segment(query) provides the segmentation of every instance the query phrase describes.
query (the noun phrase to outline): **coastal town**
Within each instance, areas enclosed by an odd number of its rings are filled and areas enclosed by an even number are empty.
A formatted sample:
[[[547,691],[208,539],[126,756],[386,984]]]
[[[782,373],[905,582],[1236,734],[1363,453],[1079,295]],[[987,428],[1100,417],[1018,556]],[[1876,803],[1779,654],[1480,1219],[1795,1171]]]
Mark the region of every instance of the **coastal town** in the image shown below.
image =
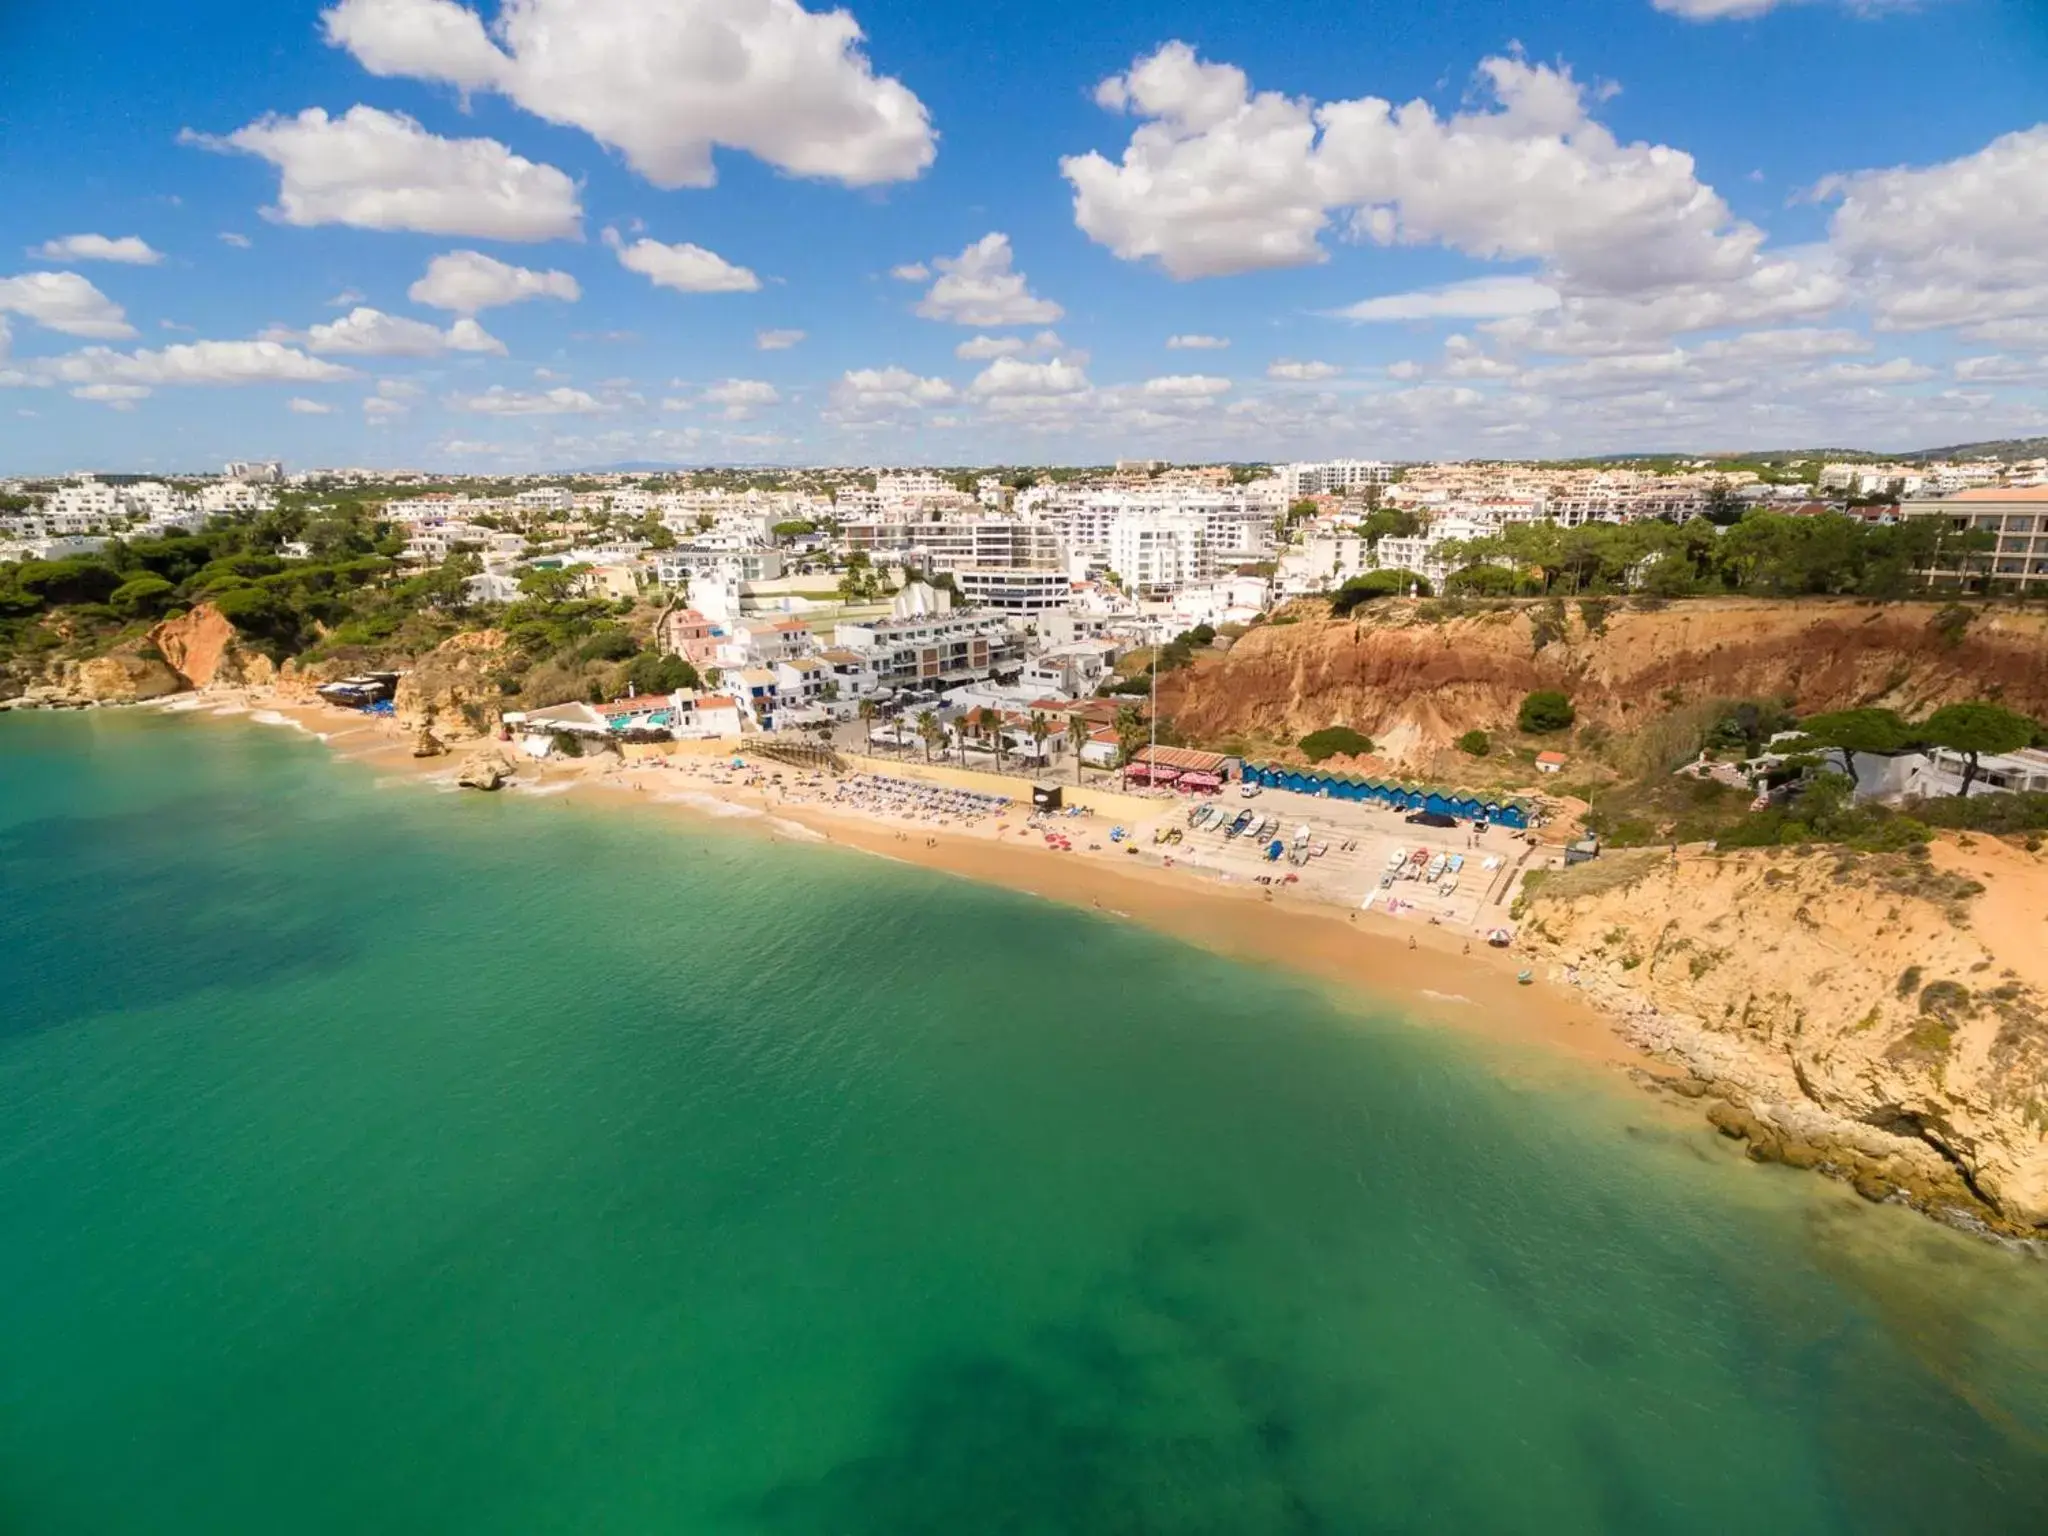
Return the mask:
[[[11,612],[8,710],[139,702],[300,726],[338,754],[450,787],[728,819],[1156,921],[1222,948],[1405,992],[1456,1021],[1554,1016],[1565,1048],[1677,1069],[1755,1157],[1826,1167],[1879,1197],[2027,1231],[2048,1203],[2039,1139],[2009,1113],[2047,1062],[2035,1039],[2048,974],[2000,917],[2041,882],[2031,850],[2048,821],[2041,622],[2025,601],[2048,577],[2048,460],[2012,453],[1891,461],[1770,458],[1583,464],[1324,462],[1047,468],[739,470],[479,478],[230,465],[219,476],[11,481],[1,490],[0,611]],[[1824,1010],[1774,961],[1786,923],[1840,922],[1866,885],[1949,923],[1997,879],[1984,949],[1945,962],[1964,975],[2000,966],[1995,990],[1922,972],[1947,941],[1856,920],[1806,965],[1857,952]],[[1742,1020],[1779,994],[1807,1022],[1808,1052],[1790,1065]],[[1868,1130],[1874,1095],[1918,1103],[1939,1096],[1946,1132]],[[1791,909],[1811,860],[1833,858],[1833,889]],[[1747,883],[1736,906],[1693,883],[1726,875]],[[1638,913],[1671,911],[1652,941]]]

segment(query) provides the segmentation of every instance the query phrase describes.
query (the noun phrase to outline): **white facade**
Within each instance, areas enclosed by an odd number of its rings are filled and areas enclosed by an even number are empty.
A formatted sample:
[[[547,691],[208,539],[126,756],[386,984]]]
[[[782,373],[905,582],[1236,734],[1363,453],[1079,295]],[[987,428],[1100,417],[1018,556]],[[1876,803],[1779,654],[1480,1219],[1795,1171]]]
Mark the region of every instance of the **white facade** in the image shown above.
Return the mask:
[[[1072,580],[1064,570],[1014,569],[961,569],[953,577],[963,600],[968,606],[1013,613],[1038,614],[1068,608],[1073,596]]]
[[[1110,566],[1131,590],[1143,592],[1171,592],[1204,578],[1211,570],[1204,519],[1198,513],[1161,514],[1120,517],[1111,528],[1108,555]]]

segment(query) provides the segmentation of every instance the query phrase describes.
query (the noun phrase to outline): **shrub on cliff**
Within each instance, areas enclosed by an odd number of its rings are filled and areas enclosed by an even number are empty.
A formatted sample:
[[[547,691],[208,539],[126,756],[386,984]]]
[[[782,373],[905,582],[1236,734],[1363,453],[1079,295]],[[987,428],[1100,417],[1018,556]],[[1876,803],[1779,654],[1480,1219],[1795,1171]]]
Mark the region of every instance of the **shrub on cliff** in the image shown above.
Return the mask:
[[[1318,763],[1337,755],[1357,756],[1371,753],[1374,745],[1369,738],[1348,727],[1334,726],[1310,734],[1300,739],[1298,747],[1312,763]]]
[[[1558,690],[1538,690],[1527,695],[1521,703],[1518,713],[1518,726],[1522,731],[1533,734],[1543,734],[1564,730],[1571,726],[1576,717],[1575,710],[1567,695]]]
[[[1425,578],[1415,573],[1397,569],[1381,569],[1351,578],[1331,597],[1331,613],[1337,617],[1347,616],[1361,604],[1383,598],[1407,595],[1412,588],[1418,596],[1431,596],[1431,587]]]
[[[1458,750],[1475,758],[1485,758],[1491,750],[1490,736],[1484,731],[1475,729],[1466,732],[1458,738],[1455,744]]]

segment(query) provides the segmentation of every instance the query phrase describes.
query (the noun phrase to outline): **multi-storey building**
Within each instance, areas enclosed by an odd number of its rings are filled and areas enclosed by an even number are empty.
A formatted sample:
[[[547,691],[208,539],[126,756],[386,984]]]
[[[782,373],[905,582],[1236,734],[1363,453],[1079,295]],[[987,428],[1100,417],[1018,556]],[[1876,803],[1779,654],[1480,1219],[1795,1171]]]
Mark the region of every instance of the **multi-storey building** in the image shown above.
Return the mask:
[[[1208,546],[1205,519],[1198,513],[1158,513],[1120,517],[1111,527],[1108,554],[1110,566],[1131,590],[1143,593],[1168,593],[1209,576],[1213,568]]]
[[[1040,614],[1069,607],[1074,593],[1071,579],[1065,569],[1017,568],[956,568],[952,574],[955,585],[966,605],[1009,613]]]
[[[2048,591],[2048,486],[2017,488],[1982,488],[1962,491],[1944,498],[1904,501],[1898,509],[1902,518],[1943,517],[1957,531],[1974,530],[1992,535],[1996,541],[1991,551],[1971,559],[1971,569],[1984,572],[1997,586],[2027,592]]]

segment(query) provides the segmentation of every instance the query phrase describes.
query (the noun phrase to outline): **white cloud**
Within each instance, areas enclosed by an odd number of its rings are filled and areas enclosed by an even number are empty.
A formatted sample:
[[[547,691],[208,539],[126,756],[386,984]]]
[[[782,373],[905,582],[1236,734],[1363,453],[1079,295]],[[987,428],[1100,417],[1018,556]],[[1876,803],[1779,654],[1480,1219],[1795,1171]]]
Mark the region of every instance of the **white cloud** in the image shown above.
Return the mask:
[[[761,380],[727,379],[706,388],[702,397],[705,403],[722,407],[722,415],[729,420],[747,420],[756,409],[780,403],[782,396],[773,384]]]
[[[1860,353],[1872,349],[1869,340],[1857,332],[1844,329],[1789,328],[1747,332],[1733,337],[1701,343],[1695,350],[1695,355],[1706,359],[1748,362],[1773,362]]]
[[[1920,382],[1936,376],[1936,369],[1902,357],[1878,363],[1835,363],[1810,372],[1808,378],[1821,381],[1858,384],[1883,384]]]
[[[612,408],[587,392],[569,387],[560,387],[543,392],[523,392],[507,390],[502,386],[493,386],[481,394],[458,399],[452,402],[462,409],[483,414],[506,416],[595,414]]]
[[[312,326],[302,337],[280,336],[275,339],[302,339],[313,353],[370,356],[435,357],[451,351],[505,354],[504,344],[487,333],[472,319],[459,319],[445,332],[430,323],[389,315],[367,306],[357,308],[337,321]]]
[[[1201,375],[1174,375],[1150,378],[1143,383],[1142,392],[1149,397],[1173,399],[1210,399],[1229,391],[1232,385],[1230,380],[1222,377]]]
[[[1230,344],[1229,339],[1211,335],[1190,333],[1169,336],[1165,344],[1168,349],[1177,350],[1206,350],[1227,348]]]
[[[806,332],[799,329],[764,329],[756,332],[755,341],[757,349],[764,351],[786,350],[800,344],[806,337]]]
[[[613,229],[605,230],[605,241],[615,250],[621,265],[648,277],[655,285],[693,293],[748,292],[759,290],[761,282],[750,269],[732,264],[709,250],[690,243],[666,244],[645,237],[627,246]]]
[[[1004,356],[1053,355],[1065,350],[1063,341],[1054,331],[1046,330],[1029,339],[1021,337],[995,337],[979,335],[955,347],[955,356],[963,360],[984,361]]]
[[[456,250],[433,257],[423,276],[408,288],[408,297],[416,303],[473,316],[480,311],[542,297],[574,302],[582,296],[579,284],[569,273],[557,270],[538,271],[508,264],[474,250]]]
[[[416,398],[424,392],[420,385],[410,380],[393,378],[384,378],[377,381],[376,388],[377,395],[387,399],[400,400]]]
[[[135,336],[135,328],[127,322],[123,309],[81,275],[65,272],[32,272],[9,278],[0,278],[0,311],[18,314],[47,329],[87,338],[114,339]]]
[[[252,242],[248,236],[232,231],[224,231],[219,233],[218,238],[224,243],[234,248],[241,249],[251,248]]]
[[[69,392],[73,397],[81,400],[105,404],[116,410],[132,409],[135,402],[149,396],[152,392],[148,386],[114,383],[95,383],[74,388]]]
[[[380,394],[363,398],[361,406],[365,418],[373,424],[407,414],[410,407],[404,401]]]
[[[1968,325],[1974,328],[2009,320],[2048,317],[2048,187],[2048,123],[2000,137],[1974,154],[1924,168],[1901,167],[1829,177],[1816,190],[1818,196],[1840,200],[1830,225],[1830,246],[1847,262],[1881,329],[1912,330]]]
[[[277,341],[203,341],[123,354],[98,346],[58,357],[36,360],[37,375],[51,382],[77,385],[120,384],[147,386],[234,386],[278,382],[301,383],[329,382],[354,377],[350,369],[309,356]]]
[[[345,287],[326,301],[329,308],[351,308],[361,303],[367,295],[352,287]]]
[[[891,267],[889,275],[894,279],[905,282],[924,282],[931,276],[930,270],[923,262],[911,262]]]
[[[924,105],[900,81],[873,73],[857,22],[845,9],[813,14],[791,0],[507,0],[488,32],[477,13],[450,0],[342,0],[323,15],[327,40],[353,54],[373,74],[444,81],[466,92],[493,90],[547,121],[573,126],[620,150],[638,173],[664,189],[714,184],[714,146],[743,150],[789,173],[861,186],[913,179],[933,161],[936,141]]]
[[[1999,354],[1962,358],[1955,363],[1953,371],[1958,380],[1990,384],[2029,384],[2048,381],[2048,356],[2030,359]]]
[[[881,419],[952,401],[957,397],[953,386],[942,378],[918,376],[908,370],[893,364],[883,368],[846,371],[831,389],[831,409],[835,415],[850,422]]]
[[[1782,5],[1806,3],[1806,0],[1651,0],[1657,10],[1688,20],[1700,22],[1755,19]],[[1889,8],[1911,4],[1913,0],[1839,0],[1847,9],[1860,14],[1875,13]]]
[[[293,397],[287,400],[287,409],[294,414],[309,415],[323,415],[332,414],[334,407],[330,404],[303,397]]]
[[[1316,127],[1307,101],[1266,91],[1252,96],[1246,75],[1234,66],[1203,63],[1187,44],[1172,41],[1097,88],[1096,101],[1107,109],[1132,112],[1148,119],[1135,131],[1119,165],[1094,152],[1061,159],[1061,171],[1073,186],[1076,224],[1125,260],[1156,258],[1176,278],[1203,276],[1322,261],[1318,237],[1328,218],[1314,158]]]
[[[1364,322],[1397,322],[1442,319],[1490,319],[1541,313],[1556,309],[1562,301],[1557,290],[1527,276],[1482,277],[1426,289],[1376,297],[1333,311],[1334,316]]]
[[[0,313],[0,361],[5,361],[10,354],[11,346],[11,329],[4,313]]]
[[[1271,363],[1266,370],[1268,378],[1291,382],[1316,382],[1336,377],[1343,371],[1339,366],[1321,361],[1299,361],[1282,359]]]
[[[1653,0],[1655,9],[1693,21],[1754,18],[1789,0]]]
[[[50,261],[81,261],[94,260],[136,265],[157,265],[164,257],[136,235],[113,238],[94,233],[81,233],[50,239],[28,253]]]
[[[221,150],[240,150],[271,162],[281,173],[277,205],[265,215],[296,227],[338,224],[370,229],[528,241],[578,237],[581,211],[575,184],[559,169],[522,158],[492,138],[446,139],[431,134],[409,117],[359,104],[338,118],[312,107],[291,118],[272,114],[221,138],[186,131],[182,140]]]
[[[1763,253],[1763,231],[1734,217],[1725,202],[1696,176],[1693,157],[1668,146],[1622,142],[1588,114],[1588,93],[1568,71],[1495,56],[1479,64],[1479,106],[1444,117],[1419,99],[1400,106],[1372,97],[1323,104],[1252,89],[1241,69],[1202,61],[1183,43],[1169,43],[1102,85],[1098,101],[1143,117],[1118,163],[1094,152],[1064,159],[1079,228],[1126,260],[1156,260],[1174,277],[1190,278],[1323,261],[1322,233],[1334,222],[1345,238],[1385,245],[1442,245],[1480,259],[1536,261],[1540,283],[1561,301],[1539,344],[1627,331],[1621,346],[1638,346],[1644,336],[1822,313],[1843,297],[1839,277],[1824,258]],[[1523,286],[1518,302],[1538,297]]]
[[[1091,386],[1083,368],[1069,360],[1059,359],[1036,363],[1005,357],[996,359],[969,384],[967,393],[971,398],[988,401],[1022,398],[1064,397],[1087,391]]]
[[[1024,274],[1012,270],[1012,252],[1007,235],[993,231],[965,248],[958,256],[936,258],[933,264],[939,275],[914,312],[924,318],[971,326],[1005,326],[1049,323],[1058,320],[1064,312],[1059,304],[1031,295]]]

